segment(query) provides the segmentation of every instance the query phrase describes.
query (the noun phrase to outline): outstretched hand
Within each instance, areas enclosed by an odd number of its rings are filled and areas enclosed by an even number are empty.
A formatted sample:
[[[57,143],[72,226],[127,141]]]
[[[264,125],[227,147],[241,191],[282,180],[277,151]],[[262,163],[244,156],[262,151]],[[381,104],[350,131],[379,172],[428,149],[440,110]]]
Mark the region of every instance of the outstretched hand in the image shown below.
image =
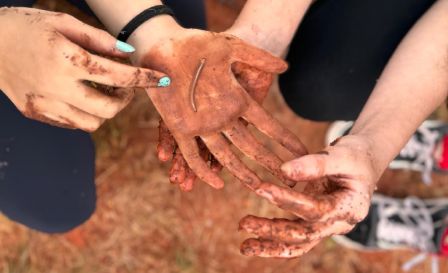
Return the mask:
[[[250,158],[254,159],[277,176],[287,181],[280,171],[281,159],[259,143],[246,127],[244,120],[251,123],[261,131],[283,145],[297,157],[306,153],[304,146],[292,133],[283,127],[260,106],[237,81],[232,71],[232,64],[243,63],[267,73],[281,73],[287,69],[286,63],[264,51],[250,46],[234,36],[196,30],[185,30],[173,37],[159,46],[154,47],[141,58],[139,64],[145,67],[157,68],[170,76],[173,80],[170,87],[163,90],[150,90],[148,94],[165,122],[166,128],[173,136],[188,165],[199,178],[216,188],[221,188],[225,183],[210,167],[201,155],[197,140],[200,139],[218,161],[247,186],[253,190],[262,183],[258,176],[245,166],[231,149],[229,141]]]
[[[194,181],[197,179],[195,174],[188,165],[178,148],[175,140],[162,120],[160,120],[159,129],[159,143],[157,148],[159,161],[165,162],[172,159],[172,165],[169,174],[169,179],[171,183],[179,185],[179,188],[184,191],[189,191],[193,189]],[[261,71],[246,64],[242,63],[236,63],[232,66],[232,70],[238,82],[255,101],[261,105],[268,93],[274,78],[273,74]],[[201,141],[198,141],[198,146],[202,157],[210,166],[211,170],[217,173],[221,172],[222,166],[214,157],[207,148]],[[289,186],[293,186],[294,182],[293,181],[285,180]],[[278,160],[276,170],[280,170],[281,161]]]
[[[372,194],[379,176],[374,160],[370,156],[368,143],[362,137],[350,135],[340,139],[319,153],[307,155],[300,158],[284,164],[282,169],[287,177],[299,182],[309,182],[303,193],[268,183],[262,183],[255,192],[279,207],[288,211],[300,218],[296,220],[282,219],[269,219],[252,216],[247,216],[240,221],[240,228],[258,237],[245,240],[241,246],[241,252],[245,255],[267,257],[298,257],[309,251],[323,239],[329,236],[347,233],[367,215]]]

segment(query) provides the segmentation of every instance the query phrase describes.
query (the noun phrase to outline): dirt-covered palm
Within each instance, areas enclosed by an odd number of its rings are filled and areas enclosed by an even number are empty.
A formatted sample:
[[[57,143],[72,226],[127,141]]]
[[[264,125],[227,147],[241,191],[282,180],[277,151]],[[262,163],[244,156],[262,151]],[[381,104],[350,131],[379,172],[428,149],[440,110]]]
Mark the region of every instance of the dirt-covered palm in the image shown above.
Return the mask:
[[[375,163],[370,154],[367,142],[361,137],[351,135],[342,138],[333,145],[318,153],[307,155],[283,165],[282,169],[288,177],[296,181],[309,182],[302,193],[286,188],[263,182],[256,191],[258,195],[268,200],[279,207],[296,215],[299,219],[295,220],[283,219],[270,219],[253,216],[247,216],[240,221],[240,228],[259,237],[247,239],[241,246],[241,252],[245,255],[267,257],[298,257],[309,251],[323,239],[331,235],[348,233],[360,221],[367,215],[370,204],[371,197],[380,173],[375,167]]]
[[[154,47],[141,59],[140,64],[146,67],[157,67],[172,78],[172,84],[162,92],[150,90],[148,93],[177,144],[188,165],[200,179],[217,188],[221,188],[224,184],[222,180],[209,166],[201,155],[197,140],[201,140],[217,160],[248,187],[255,189],[262,183],[255,173],[248,169],[232,151],[229,141],[244,153],[258,162],[279,177],[283,177],[280,171],[281,160],[257,141],[245,126],[245,120],[298,156],[306,153],[304,146],[293,134],[282,126],[265,111],[246,91],[237,81],[232,71],[232,64],[243,63],[267,73],[281,73],[287,69],[286,63],[264,51],[251,46],[234,36],[197,30],[185,30],[180,34],[173,37],[159,47]],[[201,62],[203,66],[202,72],[198,73]],[[195,78],[197,78],[197,86],[193,89]]]
[[[177,143],[162,120],[159,121],[159,143],[157,149],[158,157],[163,163],[172,159],[172,166],[169,172],[169,178],[171,183],[179,185],[180,189],[184,191],[188,191],[192,190],[196,176],[186,162],[182,154],[177,147]],[[274,75],[271,73],[264,72],[243,63],[235,63],[232,68],[232,70],[237,80],[240,84],[249,94],[255,101],[261,105],[268,93],[273,81]],[[219,172],[222,168],[221,164],[214,158],[202,142],[198,142],[202,157],[209,162],[210,168],[215,172]],[[294,182],[289,180],[284,180],[290,186],[292,186]],[[275,158],[277,166],[280,166],[281,162]]]

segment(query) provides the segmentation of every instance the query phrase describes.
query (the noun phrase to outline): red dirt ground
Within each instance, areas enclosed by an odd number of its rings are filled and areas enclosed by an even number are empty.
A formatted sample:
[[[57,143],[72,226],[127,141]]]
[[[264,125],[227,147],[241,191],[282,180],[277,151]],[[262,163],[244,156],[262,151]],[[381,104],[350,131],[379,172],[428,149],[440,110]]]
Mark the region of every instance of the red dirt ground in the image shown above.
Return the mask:
[[[93,217],[86,223],[68,234],[50,236],[32,231],[0,217],[0,273],[45,273],[49,272],[98,273],[152,272],[207,273],[241,272],[256,273],[284,273],[288,272],[315,273],[368,273],[401,272],[400,265],[415,254],[409,251],[373,253],[362,253],[342,248],[329,239],[300,259],[273,259],[247,258],[239,254],[239,244],[248,235],[237,232],[237,225],[240,218],[247,214],[252,214],[271,217],[285,214],[252,194],[225,173],[227,184],[223,190],[217,191],[199,182],[191,193],[183,193],[169,183],[167,177],[167,166],[158,162],[155,155],[158,115],[146,97],[142,92],[134,100],[132,105],[94,134],[97,146],[97,165],[98,208]],[[448,196],[447,176],[434,177],[435,182],[430,188],[423,185],[418,174],[410,172],[387,172],[382,180],[380,190],[396,197],[411,194],[423,197]],[[312,151],[316,151],[322,147],[328,123],[317,123],[297,118],[286,106],[275,88],[266,102],[266,106],[280,120],[299,135]],[[231,24],[242,1],[233,1],[234,5],[224,5],[219,1],[209,0],[208,5],[210,28],[220,30]],[[39,1],[39,7],[69,12],[92,24],[96,24],[95,20],[87,17],[63,1]],[[414,268],[411,272],[430,272],[429,260]],[[448,262],[443,262],[440,272],[448,272]],[[438,115],[446,117],[445,112]]]

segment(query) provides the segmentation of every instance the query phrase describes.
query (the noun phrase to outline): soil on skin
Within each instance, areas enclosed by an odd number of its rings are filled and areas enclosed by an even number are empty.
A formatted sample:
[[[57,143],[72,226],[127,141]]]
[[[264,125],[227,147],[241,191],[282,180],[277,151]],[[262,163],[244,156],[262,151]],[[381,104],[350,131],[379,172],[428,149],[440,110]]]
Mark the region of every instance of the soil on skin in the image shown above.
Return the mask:
[[[159,162],[156,157],[158,115],[144,93],[140,91],[129,107],[113,120],[107,123],[94,135],[97,149],[97,172],[98,202],[96,212],[87,223],[67,234],[50,236],[31,231],[0,216],[0,272],[19,273],[75,272],[80,273],[142,273],[153,272],[206,273],[243,272],[284,273],[289,272],[312,273],[368,273],[401,272],[400,266],[417,253],[406,251],[393,251],[378,253],[361,253],[341,247],[328,238],[308,254],[299,259],[268,259],[243,257],[239,253],[239,244],[249,235],[238,233],[237,228],[239,219],[248,214],[272,217],[286,216],[285,214],[252,194],[227,174],[223,174],[227,185],[223,190],[217,191],[199,181],[191,193],[183,193],[168,182],[167,173],[168,166]],[[318,151],[324,144],[324,134],[330,124],[313,122],[297,118],[284,104],[278,90],[274,89],[267,100],[266,107],[280,120],[299,135],[311,151]],[[447,177],[438,176],[431,187],[425,186],[416,172],[386,172],[382,180],[380,190],[394,196],[404,196],[411,194],[423,197],[448,196]],[[240,1],[225,1],[232,4],[223,5],[221,1],[208,0],[210,27],[215,30],[223,29],[231,23],[241,5]],[[38,1],[41,8],[68,12],[91,24],[96,24],[95,20],[82,14],[64,1],[49,1]],[[428,260],[414,268],[411,272],[430,272],[430,261]],[[448,272],[448,263],[443,261],[439,272]],[[278,147],[269,144],[271,148],[284,154]],[[445,111],[438,116],[447,116]],[[252,164],[257,171],[263,171]]]

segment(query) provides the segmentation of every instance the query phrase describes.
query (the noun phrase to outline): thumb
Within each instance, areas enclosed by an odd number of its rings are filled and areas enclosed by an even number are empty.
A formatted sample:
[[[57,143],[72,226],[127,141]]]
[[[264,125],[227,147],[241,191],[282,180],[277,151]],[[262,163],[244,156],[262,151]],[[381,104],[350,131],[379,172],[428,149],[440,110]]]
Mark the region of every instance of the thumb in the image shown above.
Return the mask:
[[[245,63],[262,71],[270,73],[280,74],[284,72],[288,69],[288,64],[282,59],[273,55],[267,51],[249,44],[238,38],[234,36],[230,35],[226,35],[227,41],[231,44],[233,48],[232,55],[235,61]]]
[[[306,181],[315,180],[324,177],[329,174],[329,168],[330,164],[329,160],[329,156],[325,154],[313,154],[309,155],[306,155],[297,159],[285,163],[280,167],[286,177],[295,181]]]
[[[129,54],[134,52],[135,48],[128,44],[118,40],[107,32],[84,23],[69,15],[65,14],[53,18],[56,30],[74,43],[85,49],[107,56],[111,57],[128,58]]]

